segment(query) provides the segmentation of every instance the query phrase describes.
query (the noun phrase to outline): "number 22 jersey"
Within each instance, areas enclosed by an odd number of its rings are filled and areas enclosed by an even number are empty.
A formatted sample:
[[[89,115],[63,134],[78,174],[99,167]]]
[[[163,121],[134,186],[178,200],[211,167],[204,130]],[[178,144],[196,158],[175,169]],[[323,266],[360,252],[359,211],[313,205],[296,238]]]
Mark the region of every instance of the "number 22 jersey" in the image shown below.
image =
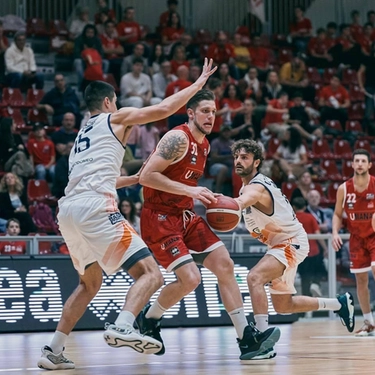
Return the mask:
[[[65,196],[62,200],[84,193],[95,193],[108,196],[115,198],[117,195],[115,187],[116,185],[116,180],[120,175],[120,170],[125,152],[125,148],[120,141],[115,135],[110,124],[110,114],[103,113],[90,118],[87,123],[79,132],[69,157],[69,181],[65,191]]]
[[[374,230],[372,224],[372,219],[375,212],[375,177],[370,175],[370,180],[367,189],[360,193],[355,190],[353,177],[344,183],[344,194],[343,207],[347,216],[347,223],[348,229],[351,234],[362,238],[366,238],[374,234]]]

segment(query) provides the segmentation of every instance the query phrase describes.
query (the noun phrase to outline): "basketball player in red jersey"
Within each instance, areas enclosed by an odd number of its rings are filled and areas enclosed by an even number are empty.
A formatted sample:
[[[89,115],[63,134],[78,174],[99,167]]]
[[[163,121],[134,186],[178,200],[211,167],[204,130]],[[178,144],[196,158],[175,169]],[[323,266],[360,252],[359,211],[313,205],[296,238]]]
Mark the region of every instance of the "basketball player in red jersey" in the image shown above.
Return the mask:
[[[253,325],[248,324],[244,311],[242,297],[234,273],[234,265],[225,246],[211,230],[206,222],[193,212],[193,199],[198,199],[206,204],[216,200],[215,195],[207,188],[198,186],[198,180],[203,174],[210,147],[205,135],[210,134],[215,120],[216,107],[214,94],[207,90],[201,90],[189,100],[186,106],[189,120],[187,124],[181,125],[166,133],[145,165],[140,175],[140,182],[144,187],[144,205],[141,216],[141,235],[159,263],[168,271],[176,274],[177,280],[165,286],[152,306],[147,306],[137,319],[140,332],[161,340],[160,331],[160,321],[163,313],[198,287],[201,277],[196,263],[201,264],[216,275],[223,303],[236,329],[242,360],[250,359],[266,349],[273,346],[280,336],[279,328],[271,328],[261,334]],[[164,346],[157,354],[164,354]]]
[[[375,209],[375,177],[370,175],[369,171],[371,167],[370,155],[368,151],[363,149],[358,149],[354,151],[352,165],[354,172],[354,176],[340,186],[337,192],[337,196],[335,210],[332,224],[333,246],[336,251],[340,249],[343,243],[338,233],[341,227],[343,212],[345,212],[347,217],[347,224],[350,235],[349,245],[350,259],[350,271],[356,275],[357,295],[364,318],[364,324],[361,329],[355,333],[359,336],[371,336],[375,335],[374,319],[373,318],[370,305],[370,297],[368,285],[369,280],[368,273],[371,269],[375,277],[375,234],[373,225]]]

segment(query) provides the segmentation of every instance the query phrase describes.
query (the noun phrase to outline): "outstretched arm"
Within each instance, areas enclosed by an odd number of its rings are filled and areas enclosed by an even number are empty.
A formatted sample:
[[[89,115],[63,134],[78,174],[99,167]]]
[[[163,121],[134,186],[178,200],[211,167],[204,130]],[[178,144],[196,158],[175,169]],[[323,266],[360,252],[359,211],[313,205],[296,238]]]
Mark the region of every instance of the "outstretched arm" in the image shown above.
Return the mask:
[[[128,126],[138,124],[144,124],[157,121],[168,117],[176,112],[180,108],[187,103],[189,99],[195,95],[205,84],[208,78],[216,71],[216,67],[212,68],[213,61],[210,59],[209,63],[206,57],[205,60],[202,73],[195,83],[171,96],[165,99],[159,104],[147,107],[139,108],[130,108],[128,107],[120,109],[111,115],[111,123],[115,125],[121,125]]]
[[[261,198],[265,188],[260,184],[253,184],[249,185],[246,185],[244,188],[241,196],[235,199],[239,205],[241,210],[253,205],[260,201]]]

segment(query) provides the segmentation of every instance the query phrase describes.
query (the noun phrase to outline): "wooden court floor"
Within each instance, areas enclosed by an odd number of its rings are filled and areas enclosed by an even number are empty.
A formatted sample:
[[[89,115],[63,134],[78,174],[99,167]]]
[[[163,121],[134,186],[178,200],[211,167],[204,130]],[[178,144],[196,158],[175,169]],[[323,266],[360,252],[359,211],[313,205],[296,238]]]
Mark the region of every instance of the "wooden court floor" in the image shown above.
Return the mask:
[[[75,332],[70,336],[65,355],[76,363],[76,370],[53,371],[52,374],[81,375],[138,375],[142,374],[163,375],[181,375],[194,374],[225,375],[259,374],[276,375],[340,375],[375,374],[375,337],[358,338],[348,333],[338,320],[315,319],[307,321],[305,319],[289,325],[280,325],[282,335],[277,347],[277,357],[271,360],[253,361],[249,364],[243,364],[238,360],[239,350],[235,341],[235,333],[233,327],[187,328],[172,328],[161,330],[166,346],[165,356],[148,356],[139,354],[128,348],[110,348],[104,342],[101,331],[85,331]],[[30,375],[52,373],[37,368],[36,363],[40,354],[40,347],[50,341],[52,333],[30,333],[26,334],[0,334],[0,374],[19,374]],[[358,319],[357,328],[362,322]]]

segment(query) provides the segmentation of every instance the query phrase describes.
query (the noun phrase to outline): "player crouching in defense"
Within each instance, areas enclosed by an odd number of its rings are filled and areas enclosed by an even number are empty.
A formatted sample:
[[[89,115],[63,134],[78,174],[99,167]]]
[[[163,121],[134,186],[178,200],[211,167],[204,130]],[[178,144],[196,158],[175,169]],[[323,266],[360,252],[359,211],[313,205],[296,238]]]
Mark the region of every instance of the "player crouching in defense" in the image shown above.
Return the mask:
[[[331,310],[339,315],[349,332],[354,331],[354,307],[352,295],[348,292],[335,298],[317,298],[305,296],[293,296],[296,292],[294,281],[298,265],[305,259],[309,251],[309,245],[307,235],[301,224],[298,220],[289,202],[272,180],[259,172],[263,159],[262,150],[256,142],[251,140],[239,140],[231,146],[234,162],[235,172],[241,177],[243,184],[239,197],[235,199],[243,211],[244,222],[252,237],[269,246],[265,256],[248,272],[247,280],[254,313],[256,327],[261,331],[265,331],[268,327],[268,303],[264,285],[270,282],[270,292],[273,305],[278,314],[299,313],[318,310]],[[272,348],[252,359],[265,359],[272,358],[277,354]]]

